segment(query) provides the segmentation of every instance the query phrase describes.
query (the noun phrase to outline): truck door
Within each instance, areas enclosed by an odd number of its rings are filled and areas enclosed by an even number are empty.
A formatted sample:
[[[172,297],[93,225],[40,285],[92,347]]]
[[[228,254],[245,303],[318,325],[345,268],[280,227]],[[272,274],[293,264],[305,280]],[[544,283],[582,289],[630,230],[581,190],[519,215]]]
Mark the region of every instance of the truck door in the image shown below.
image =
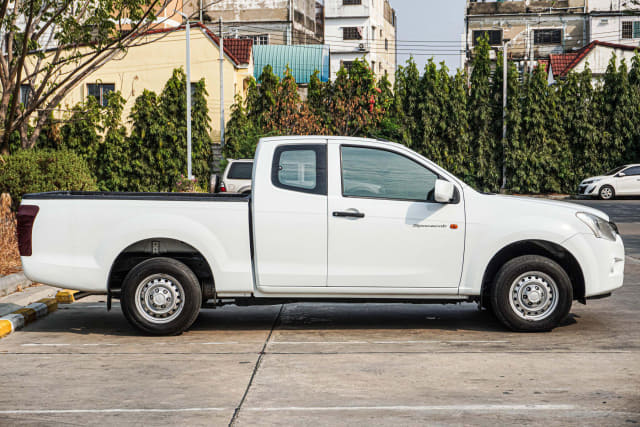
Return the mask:
[[[438,293],[457,292],[463,263],[465,224],[464,204],[459,193],[457,202],[446,204],[436,203],[433,198],[433,191],[438,174],[409,156],[383,146],[350,145],[331,140],[329,144],[329,172],[328,233],[328,287],[406,288],[409,293],[411,288],[429,288],[429,292]]]
[[[318,138],[307,143],[303,140],[296,139],[294,144],[284,142],[280,145],[265,145],[264,149],[259,148],[258,159],[254,180],[256,188],[253,193],[254,249],[257,281],[258,287],[326,287],[327,269],[327,172],[326,143],[319,143]],[[273,159],[268,165],[263,164],[260,159]]]

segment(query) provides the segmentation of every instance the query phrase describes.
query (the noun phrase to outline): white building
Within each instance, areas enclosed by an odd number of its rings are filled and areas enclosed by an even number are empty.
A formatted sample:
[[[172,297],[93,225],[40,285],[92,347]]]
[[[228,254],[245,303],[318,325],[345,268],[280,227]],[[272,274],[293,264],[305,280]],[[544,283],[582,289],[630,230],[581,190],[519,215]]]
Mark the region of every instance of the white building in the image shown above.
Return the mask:
[[[588,24],[590,41],[599,41],[638,47],[640,44],[640,5],[636,2],[632,0],[588,0],[589,21]]]
[[[335,79],[337,73],[341,66],[349,67],[355,59],[363,59],[367,61],[378,76],[386,75],[393,83],[396,69],[396,15],[388,0],[325,0],[325,44],[329,45],[331,58],[330,66],[332,79]]]

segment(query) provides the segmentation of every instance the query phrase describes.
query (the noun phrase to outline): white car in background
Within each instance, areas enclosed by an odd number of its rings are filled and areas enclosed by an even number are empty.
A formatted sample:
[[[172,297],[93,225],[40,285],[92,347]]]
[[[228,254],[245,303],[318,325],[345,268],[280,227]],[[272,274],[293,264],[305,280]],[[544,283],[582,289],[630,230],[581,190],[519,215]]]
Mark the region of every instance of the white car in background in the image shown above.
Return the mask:
[[[619,167],[609,171],[603,175],[587,178],[580,183],[577,194],[585,196],[599,197],[604,200],[610,200],[618,196],[640,196],[640,164],[632,164]]]
[[[220,192],[243,194],[251,194],[251,183],[253,167],[253,159],[242,159],[236,160],[232,159],[228,159],[228,163],[223,175],[220,187]]]

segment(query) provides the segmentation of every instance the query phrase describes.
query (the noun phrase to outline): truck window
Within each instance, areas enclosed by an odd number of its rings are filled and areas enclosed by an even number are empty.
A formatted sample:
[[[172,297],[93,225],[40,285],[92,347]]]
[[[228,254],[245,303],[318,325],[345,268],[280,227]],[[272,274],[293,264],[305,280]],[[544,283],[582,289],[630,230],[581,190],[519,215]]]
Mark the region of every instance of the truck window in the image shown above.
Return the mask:
[[[292,145],[290,146],[283,146],[276,148],[273,161],[272,177],[272,181],[275,186],[285,189],[310,193],[322,194],[326,194],[326,147],[318,145]]]
[[[234,162],[231,166],[229,172],[227,176],[228,179],[237,179],[252,180],[252,173],[253,163],[249,162]]]
[[[428,169],[414,161],[399,154],[381,149],[363,147],[341,146],[342,168],[342,188],[344,197],[360,197],[403,200],[422,201],[432,200],[437,175]]]

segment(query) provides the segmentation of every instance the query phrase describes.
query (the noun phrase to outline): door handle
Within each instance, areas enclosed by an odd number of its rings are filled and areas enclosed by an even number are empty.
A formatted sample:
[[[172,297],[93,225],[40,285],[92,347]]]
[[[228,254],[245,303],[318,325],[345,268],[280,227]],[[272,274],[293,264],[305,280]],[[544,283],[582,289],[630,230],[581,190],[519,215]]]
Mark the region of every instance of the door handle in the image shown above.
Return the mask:
[[[334,211],[333,214],[334,217],[345,217],[360,218],[364,218],[366,214],[356,211]]]

